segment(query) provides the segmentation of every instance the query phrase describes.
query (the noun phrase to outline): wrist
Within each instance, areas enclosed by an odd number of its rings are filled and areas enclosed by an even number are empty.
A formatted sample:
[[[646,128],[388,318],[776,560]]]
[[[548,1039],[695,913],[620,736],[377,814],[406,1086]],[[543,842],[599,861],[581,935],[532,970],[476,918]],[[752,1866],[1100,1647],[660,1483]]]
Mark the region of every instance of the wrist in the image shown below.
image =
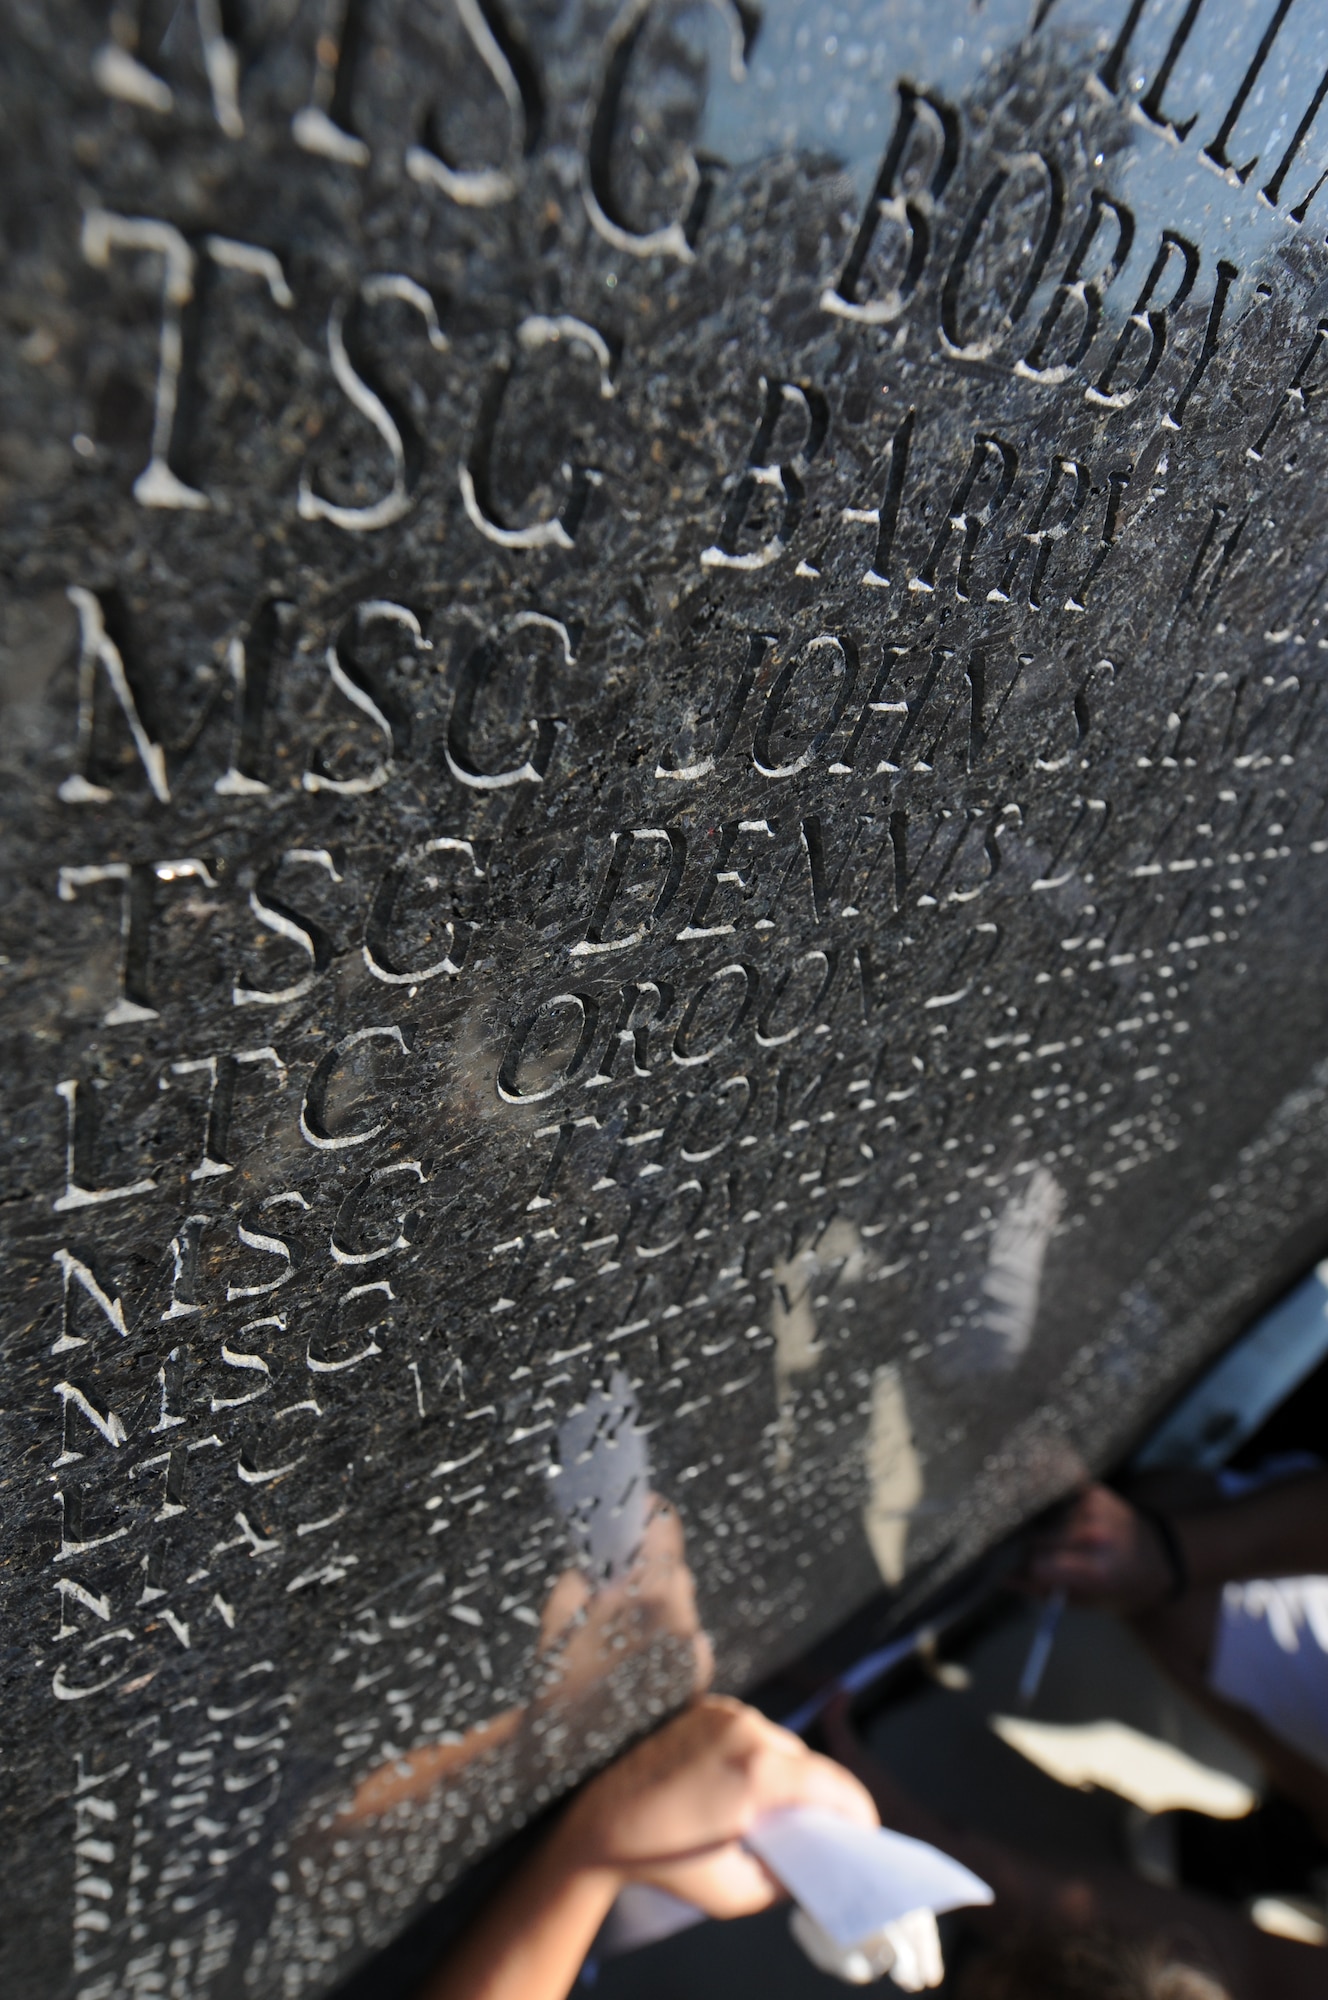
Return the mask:
[[[549,1846],[564,1871],[598,1887],[611,1903],[619,1891],[630,1879],[630,1872],[622,1864],[611,1860],[598,1809],[597,1781],[593,1780],[572,1798],[551,1834]]]

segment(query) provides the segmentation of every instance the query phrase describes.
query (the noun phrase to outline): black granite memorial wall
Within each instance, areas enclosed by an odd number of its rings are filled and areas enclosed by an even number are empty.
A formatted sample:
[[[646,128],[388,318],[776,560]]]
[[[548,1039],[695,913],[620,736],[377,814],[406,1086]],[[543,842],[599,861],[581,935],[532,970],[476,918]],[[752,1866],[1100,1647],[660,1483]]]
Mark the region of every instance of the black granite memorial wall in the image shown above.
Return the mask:
[[[19,2000],[322,1995],[484,1853],[707,1677],[741,1691],[887,1587],[898,1615],[1131,1440],[1200,1362],[1328,1241],[1328,506],[1328,15],[1308,0],[633,0],[621,11],[586,0],[5,0],[3,47],[2,609],[6,1265],[0,1410],[6,1993]]]

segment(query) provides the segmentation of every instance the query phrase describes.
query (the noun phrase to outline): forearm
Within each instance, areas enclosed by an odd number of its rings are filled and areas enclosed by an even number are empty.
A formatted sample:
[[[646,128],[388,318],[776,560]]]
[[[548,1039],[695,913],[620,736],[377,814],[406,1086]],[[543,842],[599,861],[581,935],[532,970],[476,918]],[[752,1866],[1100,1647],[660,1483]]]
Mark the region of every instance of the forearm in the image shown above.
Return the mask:
[[[1173,1514],[1172,1521],[1194,1586],[1261,1577],[1328,1574],[1328,1475],[1326,1471],[1292,1478],[1234,1500],[1203,1510]]]
[[[540,1847],[486,1905],[420,1993],[417,2000],[565,2000],[622,1883],[613,1870],[585,1865],[575,1856],[561,1821]]]

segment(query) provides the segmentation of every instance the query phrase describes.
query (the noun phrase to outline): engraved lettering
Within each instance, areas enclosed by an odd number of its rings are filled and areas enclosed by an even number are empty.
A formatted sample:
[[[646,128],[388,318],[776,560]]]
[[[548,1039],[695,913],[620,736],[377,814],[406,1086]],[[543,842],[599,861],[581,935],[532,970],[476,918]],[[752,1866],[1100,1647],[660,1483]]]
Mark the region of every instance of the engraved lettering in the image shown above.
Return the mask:
[[[1280,202],[1286,179],[1305,142],[1328,94],[1328,67],[1319,81],[1288,145],[1269,180],[1261,191],[1264,199],[1274,208]],[[1291,213],[1296,222],[1303,221],[1310,204],[1328,177],[1326,172],[1315,180],[1309,192]]]
[[[84,1453],[72,1448],[70,1442],[71,1412],[78,1412],[106,1442],[117,1449],[128,1437],[119,1415],[110,1407],[100,1407],[85,1390],[70,1382],[62,1380],[54,1385],[53,1392],[62,1402],[61,1452],[52,1463],[58,1467],[82,1458]]]
[[[1128,407],[1151,381],[1165,351],[1169,318],[1190,295],[1199,267],[1199,249],[1172,230],[1164,230],[1158,251],[1132,311],[1097,382],[1085,390],[1086,400],[1114,408]],[[1149,350],[1134,381],[1123,390],[1112,389],[1114,378],[1137,333],[1149,336]],[[1148,307],[1175,251],[1182,265],[1174,289],[1164,307]]]
[[[1230,510],[1228,503],[1216,502],[1211,505],[1209,517],[1190,569],[1177,599],[1176,616],[1193,604],[1200,619],[1205,616],[1213,604],[1249,521],[1248,509],[1225,536],[1222,531]]]
[[[600,1121],[592,1115],[584,1115],[578,1118],[565,1120],[557,1125],[540,1128],[534,1135],[536,1139],[554,1137],[555,1143],[536,1192],[525,1204],[526,1213],[534,1213],[553,1206],[557,1198],[557,1186],[569,1157],[575,1147],[577,1134],[591,1134],[601,1130]]]
[[[820,815],[808,814],[800,822],[799,841],[807,863],[814,913],[820,922],[837,912],[842,918],[851,918],[859,914],[859,893],[867,885],[855,876],[853,864],[865,848],[873,849],[868,861],[869,867],[881,852],[881,822],[871,814],[857,814],[851,824],[844,829],[838,859],[832,866],[829,856],[825,828]]]
[[[389,985],[418,985],[441,976],[457,976],[465,960],[467,940],[464,926],[459,936],[457,923],[445,919],[441,927],[446,939],[441,956],[416,969],[402,968],[388,942],[398,904],[415,868],[433,856],[447,855],[466,858],[471,880],[484,881],[486,872],[477,862],[474,847],[469,841],[441,836],[404,855],[382,878],[367,919],[362,953],[365,965],[372,976]],[[423,887],[434,893],[441,887],[440,877],[427,868],[422,878]]]
[[[672,1058],[679,1065],[692,1068],[710,1060],[737,1035],[755,1005],[761,977],[754,968],[738,961],[722,966],[706,976],[685,1009],[673,1041]],[[731,996],[726,989],[737,987]]]
[[[84,213],[81,236],[83,255],[96,268],[107,269],[113,249],[135,250],[162,257],[161,311],[153,417],[148,464],[132,483],[134,496],[143,507],[173,510],[206,510],[212,503],[206,494],[184,481],[170,463],[186,360],[184,314],[195,298],[196,253],[182,233],[171,224],[155,218],[122,216],[96,207]],[[274,302],[284,310],[295,304],[278,259],[269,250],[212,234],[204,239],[203,250],[217,265],[260,277]]]
[[[481,770],[474,741],[477,731],[475,712],[479,696],[496,676],[503,650],[496,638],[488,638],[471,651],[460,672],[450,706],[445,743],[445,758],[451,775],[464,786],[481,791],[502,789],[520,783],[541,783],[546,776],[563,722],[558,717],[542,716],[527,722],[526,728],[535,732],[535,743],[525,760],[494,771]],[[522,612],[512,622],[509,634],[547,634],[556,641],[564,667],[572,667],[574,658],[570,633],[564,624],[541,613]]]
[[[75,1284],[97,1308],[119,1338],[127,1338],[128,1331],[121,1300],[103,1289],[85,1262],[63,1247],[53,1253],[53,1261],[60,1267],[62,1280],[61,1331],[49,1352],[59,1354],[88,1344],[88,1336],[75,1333],[73,1307],[71,1301],[71,1284]]]
[[[1003,158],[980,194],[966,222],[941,291],[940,336],[942,350],[961,360],[987,359],[1022,318],[1040,282],[1060,230],[1065,208],[1064,184],[1059,168],[1043,153],[1028,152]],[[1015,294],[990,332],[978,333],[962,328],[962,295],[971,265],[977,260],[984,234],[999,216],[1008,189],[1014,188],[1016,199],[1026,200],[1029,179],[1040,186],[1041,225],[1030,254],[1017,257],[1016,270],[1022,274]],[[982,317],[990,317],[990,305]]]
[[[624,98],[633,63],[657,0],[629,0],[609,31],[603,81],[589,118],[583,157],[582,188],[584,202],[593,227],[613,248],[635,256],[670,255],[685,263],[692,262],[716,164],[687,150],[681,165],[682,187],[672,220],[656,228],[635,228],[619,192],[614,153],[622,143]],[[729,32],[729,73],[734,82],[742,82],[759,19],[755,12],[730,0],[710,0]]]
[[[665,1255],[690,1239],[706,1208],[707,1190],[699,1179],[691,1178],[681,1182],[641,1213],[635,1233],[634,1253],[639,1259],[648,1260]],[[648,1241],[647,1236],[653,1233],[653,1240]]]
[[[213,786],[218,795],[230,797],[268,796],[272,787],[257,774],[265,756],[267,709],[272,677],[272,664],[277,638],[289,623],[294,607],[279,598],[270,598],[260,607],[247,632],[231,636],[226,649],[226,667],[231,680],[234,727],[230,764]]]
[[[739,840],[755,841],[758,854],[762,844],[775,840],[774,830],[766,819],[727,821],[721,825],[715,856],[691,910],[687,923],[676,935],[683,941],[729,934],[733,932],[755,887],[755,877],[731,865]],[[738,900],[733,908],[715,910],[715,899],[725,895]]]
[[[256,1385],[248,1388],[243,1394],[225,1397],[211,1396],[210,1409],[212,1413],[242,1407],[267,1395],[272,1387],[270,1367],[262,1355],[223,1340],[220,1351],[220,1357],[224,1365],[249,1375],[258,1374],[264,1378]],[[276,1315],[248,1322],[238,1329],[236,1341],[247,1340],[257,1332],[269,1328],[284,1331],[287,1323],[285,1315]]]
[[[1205,0],[1188,0],[1184,11],[1153,80],[1141,101],[1141,110],[1150,121],[1173,134],[1178,141],[1184,141],[1197,121],[1198,111],[1183,119],[1176,118],[1164,108],[1163,100],[1175,66],[1185,47]]]
[[[202,1213],[187,1216],[167,1248],[172,1260],[171,1296],[169,1304],[159,1317],[164,1322],[197,1315],[202,1309],[195,1296],[198,1279],[199,1252],[202,1233],[211,1219]]]
[[[958,163],[961,127],[956,112],[940,98],[901,81],[896,122],[852,246],[836,284],[822,293],[821,309],[835,316],[869,325],[886,324],[902,316],[915,293],[931,249],[931,216]],[[883,288],[864,296],[868,262],[883,224],[898,234],[899,244],[892,264],[897,275]]]
[[[307,1086],[299,1120],[301,1134],[309,1145],[324,1151],[338,1151],[365,1144],[388,1128],[385,1118],[363,1128],[333,1132],[329,1130],[330,1098],[352,1051],[384,1042],[395,1045],[401,1056],[409,1057],[410,1046],[400,1026],[390,1025],[359,1030],[336,1045],[317,1064]]]
[[[166,115],[174,109],[174,94],[169,84],[143,62],[138,52],[141,39],[140,8],[132,9],[121,4],[113,9],[110,25],[110,38],[94,52],[91,64],[93,79],[103,92],[118,99]]]
[[[55,1085],[55,1091],[65,1104],[66,1133],[65,1150],[65,1184],[63,1192],[53,1203],[54,1212],[60,1213],[134,1197],[155,1190],[156,1182],[151,1176],[114,1187],[97,1188],[89,1185],[90,1175],[87,1162],[90,1153],[94,1121],[86,1097],[82,1110],[79,1105],[80,1087],[77,1079],[67,1079]]]
[[[1238,269],[1226,259],[1218,261],[1214,294],[1199,354],[1175,404],[1163,421],[1168,427],[1180,428],[1190,401],[1218,350],[1220,326],[1231,289],[1239,277]]]
[[[1244,185],[1259,160],[1257,153],[1240,168],[1234,167],[1226,149],[1241,115],[1294,0],[1276,0],[1276,4],[1255,52],[1217,132],[1203,149],[1202,156],[1221,171],[1234,173],[1237,180]]]
[[[1134,475],[1134,468],[1127,466],[1108,473],[1103,523],[1098,544],[1082,583],[1071,590],[1066,600],[1066,610],[1081,612],[1085,609],[1090,591],[1118,538],[1121,528],[1121,511],[1124,494]],[[1159,470],[1165,473],[1166,461],[1164,457]]]
[[[320,869],[336,884],[344,879],[335,857],[328,850],[292,848],[260,874],[248,898],[251,912],[265,930],[297,947],[307,959],[310,970],[291,983],[277,989],[262,989],[236,983],[232,989],[232,1005],[283,1005],[303,997],[332,962],[332,940],[323,928],[271,893],[279,872],[288,867],[312,866]]]
[[[1020,537],[997,586],[988,592],[988,601],[1009,602],[1026,555],[1033,554],[1033,564],[1027,601],[1032,609],[1040,609],[1046,573],[1056,542],[1068,535],[1086,505],[1091,487],[1089,468],[1078,460],[1058,458],[1053,465],[1026,529]],[[1048,523],[1053,507],[1059,504],[1060,512]]]
[[[861,523],[876,526],[877,534],[875,551],[870,565],[860,580],[865,587],[889,588],[891,581],[891,565],[893,546],[905,484],[916,412],[910,409],[897,427],[887,448],[883,497],[878,507],[863,509],[851,508],[842,510],[841,519],[846,523]]]
[[[309,102],[292,117],[292,132],[297,145],[311,153],[360,169],[369,164],[370,148],[353,130],[351,105],[356,69],[364,38],[366,0],[325,0],[323,27],[315,46],[314,72]]]
[[[578,1073],[588,1057],[595,1037],[599,1012],[598,1001],[589,993],[556,993],[518,1021],[511,1034],[497,1077],[497,1094],[508,1103],[535,1103],[551,1097]]]
[[[279,1260],[283,1267],[276,1277],[256,1283],[238,1285],[227,1283],[226,1302],[267,1296],[291,1281],[303,1259],[298,1246],[275,1233],[269,1224],[242,1220],[237,1223],[237,1240],[245,1247]],[[283,1207],[295,1207],[307,1211],[309,1204],[297,1191],[282,1191],[267,1198],[260,1204],[259,1215],[265,1217],[270,1211]]]
[[[57,894],[61,902],[73,903],[80,890],[110,881],[121,884],[120,905],[121,960],[119,976],[119,996],[103,1017],[105,1026],[132,1024],[158,1018],[158,1010],[149,1003],[146,990],[147,943],[151,917],[151,873],[140,865],[119,862],[102,865],[64,866],[59,870]]]
[[[840,723],[856,686],[859,664],[857,649],[851,638],[824,634],[811,640],[788,660],[775,677],[755,729],[752,763],[764,776],[774,778],[794,777],[815,761]],[[806,669],[817,688],[828,687],[829,698],[821,717],[796,755],[794,744],[776,751],[772,740],[795,683]]]
[[[568,496],[560,512],[522,526],[511,526],[503,517],[493,492],[493,459],[497,430],[517,361],[510,358],[497,367],[484,397],[470,454],[460,471],[462,498],[468,518],[485,539],[507,549],[572,548],[592,488],[603,478],[598,469],[577,462],[566,469]],[[526,318],[517,328],[516,345],[518,356],[546,356],[577,348],[589,354],[597,372],[599,398],[608,400],[614,396],[613,353],[601,332],[571,315],[551,317],[537,315]]]
[[[466,168],[447,158],[441,144],[415,144],[406,151],[406,171],[417,183],[438,188],[459,205],[485,208],[511,199],[519,189],[522,160],[534,151],[542,130],[544,110],[542,89],[530,53],[494,0],[455,0],[457,14],[467,35],[502,98],[507,113],[508,133],[501,166]]]
[[[204,1137],[200,1162],[190,1173],[189,1178],[194,1181],[227,1175],[235,1169],[229,1158],[230,1136],[237,1072],[241,1066],[269,1065],[275,1070],[279,1086],[284,1087],[287,1076],[286,1067],[274,1047],[266,1046],[225,1054],[172,1062],[169,1074],[179,1077],[202,1075],[208,1078]]]
[[[1032,343],[1025,356],[1015,364],[1015,374],[1050,384],[1067,380],[1087,354],[1099,327],[1104,296],[1128,259],[1135,232],[1134,216],[1127,208],[1098,189],[1090,197],[1089,212]],[[1074,304],[1082,318],[1072,346],[1060,361],[1050,363],[1046,358],[1050,342],[1068,305]],[[1106,217],[1115,225],[1115,240],[1109,256],[1090,278],[1083,278],[1084,267]]]
[[[1318,358],[1328,332],[1328,320],[1320,319],[1292,378],[1276,404],[1264,428],[1254,444],[1248,447],[1248,455],[1255,460],[1262,459],[1274,434],[1288,413],[1294,411],[1303,414],[1308,399],[1319,392],[1320,384],[1305,388],[1306,379]]]
[[[940,760],[938,754],[952,730],[959,768],[966,768],[974,753],[975,687],[969,676],[960,672],[953,648],[935,647],[927,654],[893,654],[889,684],[897,697],[893,703],[883,705],[883,711],[901,716],[900,725],[892,734],[877,771],[890,772],[908,769],[930,772]]]
[[[755,1038],[759,1046],[769,1048],[786,1046],[802,1032],[823,1001],[834,979],[836,961],[834,956],[819,948],[803,952],[776,979],[756,1023]],[[791,1026],[776,1025],[782,1008],[784,1018],[792,1017]]]
[[[687,855],[686,835],[676,828],[641,828],[611,834],[608,860],[592,912],[582,938],[570,948],[572,957],[599,955],[624,949],[640,943],[655,927],[675,897],[682,880]],[[616,902],[620,900],[640,908],[642,898],[649,895],[653,900],[636,927],[607,939],[604,934]],[[649,854],[649,872],[643,880],[638,874],[629,880],[632,860],[644,850]],[[650,877],[662,871],[662,879],[656,888]]]
[[[706,1094],[693,1100],[696,1108],[687,1119],[679,1150],[680,1159],[689,1164],[697,1164],[714,1158],[737,1138],[746,1124],[756,1098],[750,1079],[745,1074],[736,1074],[714,1085]]]
[[[907,704],[902,699],[887,697],[887,691],[897,672],[898,662],[906,656],[909,648],[897,645],[886,645],[882,651],[882,660],[868,698],[862,709],[852,734],[837,760],[830,767],[833,772],[846,773],[853,768],[860,746],[874,716],[882,714],[907,717]]]
[[[1129,0],[1127,13],[1114,43],[1097,72],[1102,85],[1114,95],[1119,92],[1122,72],[1129,53],[1129,49],[1146,4],[1146,0]]]
[[[57,795],[65,804],[109,803],[114,796],[109,787],[94,781],[91,775],[95,753],[97,669],[101,667],[113,692],[154,796],[164,805],[171,799],[163,749],[152,739],[142,719],[120,650],[107,632],[103,605],[97,596],[80,586],[71,586],[66,593],[77,614],[80,634],[77,757],[81,769],[62,780]]]
[[[401,520],[412,507],[418,467],[409,465],[404,413],[394,414],[382,397],[355,367],[346,344],[348,314],[358,299],[366,308],[390,298],[410,306],[423,319],[431,347],[437,352],[447,352],[449,344],[440,327],[433,299],[423,286],[400,274],[380,274],[364,279],[354,299],[339,298],[330,309],[327,332],[328,353],[335,378],[350,404],[369,421],[388,448],[392,477],[390,489],[376,501],[360,506],[341,505],[314,491],[309,471],[301,471],[297,504],[301,519],[324,520],[350,533],[370,533]]]
[[[829,427],[829,408],[823,393],[810,384],[760,378],[764,406],[743,471],[736,484],[722,523],[718,542],[701,552],[701,566],[751,571],[765,568],[783,554],[797,528],[804,507],[806,469],[823,444]],[[768,492],[774,497],[778,515],[773,531],[753,550],[741,551],[739,539],[758,499]],[[781,421],[789,411],[802,417],[803,439],[784,462],[770,462]]]
[[[406,633],[415,654],[432,652],[432,642],[425,638],[417,616],[405,606],[387,600],[373,599],[359,602],[324,657],[332,684],[385,737],[386,751],[368,771],[345,777],[334,775],[321,753],[316,753],[312,767],[302,774],[302,787],[309,792],[329,792],[343,796],[361,796],[379,789],[390,779],[398,746],[397,731],[382,705],[386,697],[372,692],[366,670],[357,658],[351,636],[362,641],[377,625]]]
[[[340,1206],[330,1241],[330,1253],[335,1262],[342,1265],[360,1267],[376,1262],[410,1246],[413,1239],[407,1231],[416,1218],[411,1212],[399,1208],[393,1210],[390,1226],[395,1232],[390,1241],[364,1248],[365,1231],[364,1208],[376,1189],[392,1183],[390,1191],[401,1200],[410,1201],[419,1187],[427,1184],[427,1177],[420,1161],[404,1161],[375,1168],[352,1188]],[[395,1184],[400,1176],[406,1176],[407,1186],[399,1190]]]
[[[1018,454],[1011,444],[991,433],[977,433],[968,466],[952,496],[947,515],[918,574],[909,580],[910,591],[933,592],[936,586],[937,575],[952,536],[957,533],[963,536],[956,578],[956,594],[961,600],[970,598],[973,564],[981,537],[1009,497],[1018,467]],[[976,488],[989,487],[979,506],[971,505]]]
[[[130,1469],[129,1477],[134,1480],[140,1473],[164,1467],[163,1502],[154,1519],[159,1522],[187,1512],[184,1498],[188,1468],[187,1451],[178,1446],[169,1451],[141,1460]],[[151,1604],[168,1594],[161,1584],[170,1543],[163,1540],[158,1542],[141,1560],[144,1582],[138,1601],[139,1605]],[[189,1645],[189,1627],[163,1606],[158,1615],[184,1646]]]
[[[151,1002],[148,977],[151,933],[157,883],[169,884],[195,879],[214,889],[217,881],[202,860],[189,858],[144,864],[117,863],[60,867],[57,895],[65,903],[75,902],[80,889],[110,881],[121,884],[120,906],[121,956],[118,997],[102,1017],[105,1026],[135,1025],[159,1017],[159,1011]]]
[[[386,1328],[386,1321],[377,1319],[367,1326],[341,1336],[330,1343],[332,1352],[315,1356],[313,1339],[307,1344],[306,1365],[312,1374],[330,1374],[344,1372],[383,1352],[374,1336]],[[355,1302],[380,1297],[392,1302],[395,1296],[388,1281],[378,1280],[349,1288],[338,1303],[339,1314]],[[347,1355],[338,1351],[346,1339],[362,1339],[365,1343]],[[288,1468],[283,1467],[262,1476],[272,1478]]]
[[[626,982],[622,988],[617,1015],[609,1031],[598,1067],[586,1080],[586,1088],[606,1085],[612,1081],[619,1058],[625,1052],[629,1052],[632,1074],[639,1077],[651,1074],[650,1038],[673,1008],[675,988],[667,981],[646,979]],[[642,1018],[641,1010],[648,1003],[649,1017]]]
[[[947,903],[969,903],[982,894],[1001,865],[1002,859],[996,833],[987,814],[970,807],[954,834],[944,866],[939,870],[931,885],[933,893],[949,882],[943,901]]]
[[[91,65],[94,81],[107,95],[165,115],[176,107],[172,88],[143,58],[143,16],[146,11],[145,0],[131,7],[118,0],[112,11],[109,39],[94,52]],[[215,120],[227,137],[238,138],[244,134],[244,123],[238,100],[240,73],[237,45],[226,35],[219,0],[194,0],[193,9]]]
[[[693,782],[711,774],[732,745],[766,651],[775,641],[772,635],[750,632],[745,635],[745,654],[737,671],[730,694],[716,725],[712,748],[709,755],[692,755],[680,763],[671,749],[663,753],[655,771],[655,778],[683,782]]]
[[[999,926],[991,922],[983,922],[972,926],[965,935],[953,960],[942,974],[941,989],[922,1003],[926,1010],[947,1009],[960,1004],[971,995],[981,976],[988,970],[1001,949],[1002,934]]]

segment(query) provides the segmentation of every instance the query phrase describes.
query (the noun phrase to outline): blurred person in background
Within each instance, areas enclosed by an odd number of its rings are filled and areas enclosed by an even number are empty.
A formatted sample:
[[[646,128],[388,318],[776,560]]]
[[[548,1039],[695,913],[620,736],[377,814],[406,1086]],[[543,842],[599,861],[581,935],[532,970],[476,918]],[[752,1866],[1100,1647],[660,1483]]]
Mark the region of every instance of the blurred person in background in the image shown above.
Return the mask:
[[[1328,1993],[1328,1951],[1264,1934],[1237,1911],[1210,1897],[1143,1881],[1124,1866],[1061,1864],[1027,1853],[984,1833],[944,1819],[902,1789],[856,1734],[845,1699],[826,1711],[823,1736],[831,1754],[867,1786],[884,1825],[939,1847],[981,1876],[996,1893],[991,1907],[963,1912],[960,1950],[953,1955],[955,2000],[1324,2000]]]
[[[1328,1885],[1328,1469],[1285,1471],[1274,1463],[1257,1474],[1156,1473],[1130,1487],[1128,1497],[1103,1485],[1090,1485],[1032,1543],[1021,1582],[1037,1594],[1063,1593],[1070,1604],[1108,1609],[1125,1618],[1166,1675],[1199,1707],[1256,1757],[1268,1779],[1265,1801],[1245,1819],[1222,1821],[1187,1811],[1162,1815],[1151,1844],[1162,1872],[1238,1901],[1277,1891],[1303,1894],[1323,1903]]]

